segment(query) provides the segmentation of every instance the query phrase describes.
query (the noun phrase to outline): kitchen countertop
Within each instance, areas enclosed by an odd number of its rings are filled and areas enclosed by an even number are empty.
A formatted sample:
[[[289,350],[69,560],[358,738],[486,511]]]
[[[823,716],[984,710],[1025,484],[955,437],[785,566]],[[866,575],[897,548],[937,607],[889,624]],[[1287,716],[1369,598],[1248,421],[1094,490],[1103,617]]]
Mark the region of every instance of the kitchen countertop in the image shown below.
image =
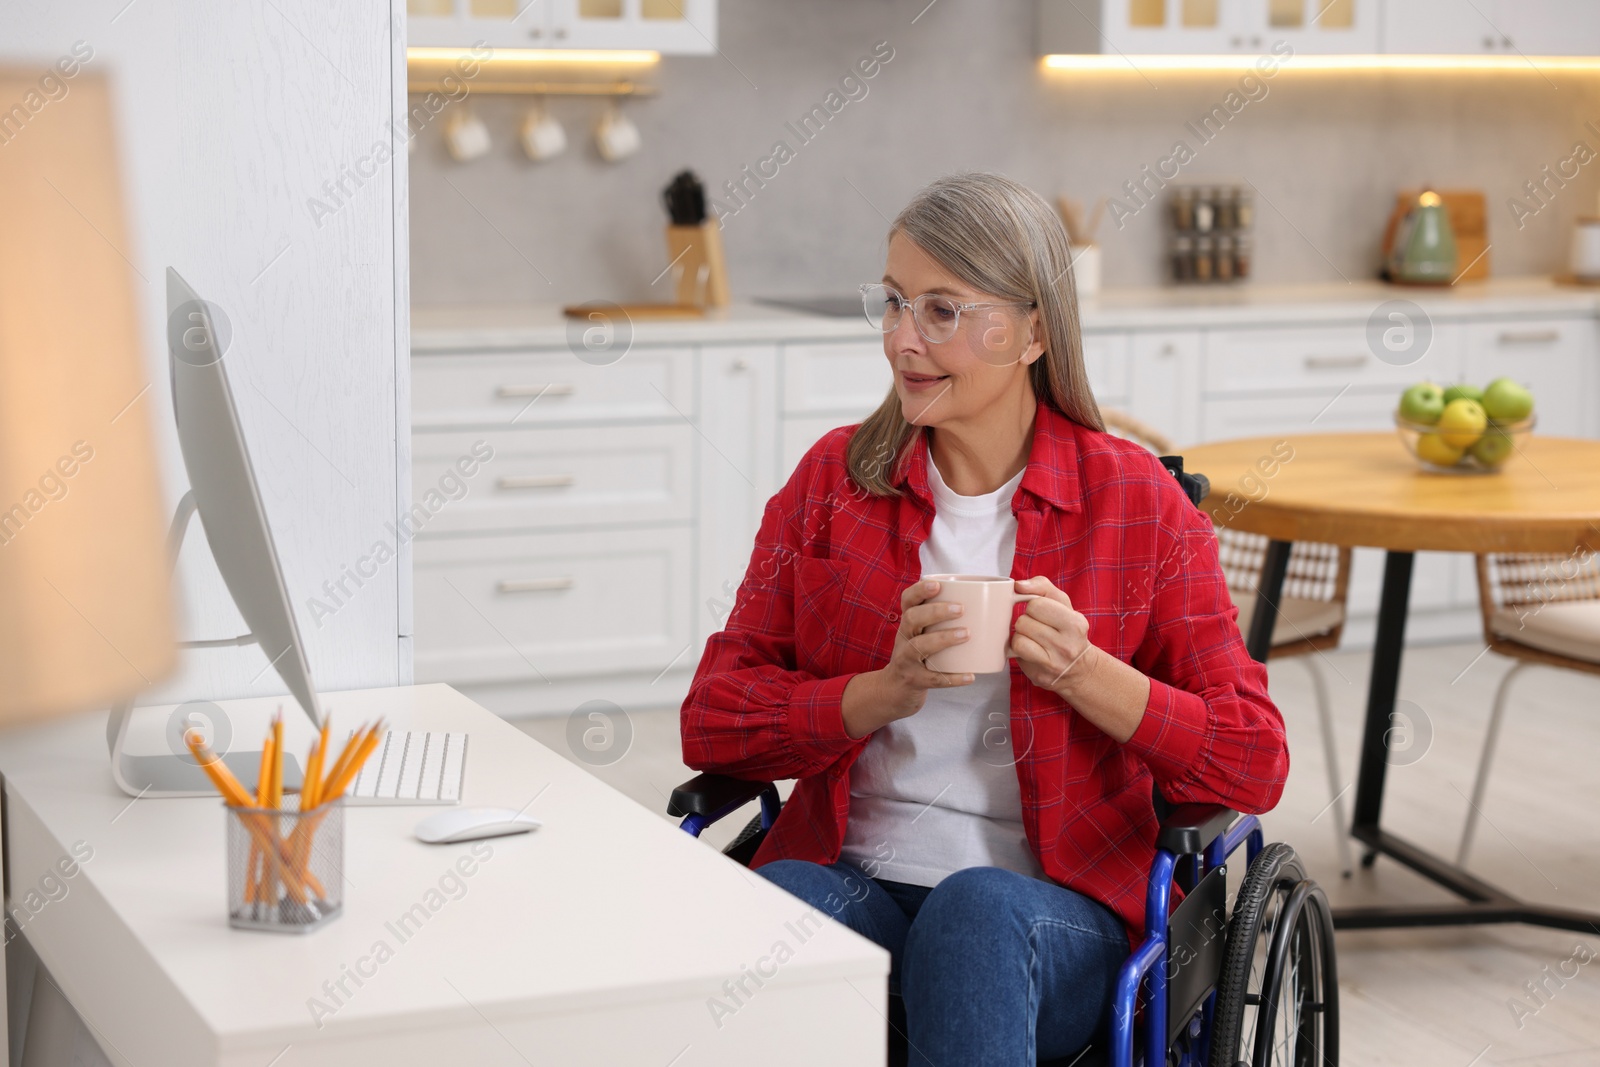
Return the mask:
[[[1375,281],[1294,286],[1258,285],[1109,289],[1080,304],[1085,331],[1186,329],[1233,326],[1292,325],[1364,320],[1386,301],[1406,300],[1416,304],[1429,316],[1457,320],[1522,316],[1592,316],[1600,312],[1600,289],[1558,285],[1546,277],[1496,279],[1449,288],[1391,286]],[[569,332],[575,344],[589,322],[566,319],[554,305],[412,307],[411,340],[414,355],[538,347],[567,347]],[[632,328],[634,344],[729,344],[747,342],[872,339],[879,335],[863,319],[813,315],[770,306],[742,303],[705,318],[637,320],[618,328]]]

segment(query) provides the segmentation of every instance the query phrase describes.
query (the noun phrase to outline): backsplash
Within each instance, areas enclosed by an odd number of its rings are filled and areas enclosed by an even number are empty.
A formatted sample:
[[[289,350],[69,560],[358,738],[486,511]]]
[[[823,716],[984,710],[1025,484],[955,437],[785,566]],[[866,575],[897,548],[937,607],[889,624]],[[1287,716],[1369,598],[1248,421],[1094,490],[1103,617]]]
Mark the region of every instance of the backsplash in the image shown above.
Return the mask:
[[[1033,1],[815,0],[802,6],[725,1],[721,6],[718,57],[664,59],[653,77],[660,94],[621,105],[642,133],[642,149],[619,165],[600,161],[591,131],[604,105],[593,99],[551,99],[547,107],[566,127],[571,147],[554,161],[531,163],[516,140],[527,99],[483,96],[470,101],[495,138],[490,154],[466,166],[448,158],[437,122],[422,132],[410,157],[412,303],[418,305],[671,299],[659,192],[682,166],[696,170],[718,207],[734,297],[844,293],[881,273],[887,223],[915,190],[939,174],[966,169],[997,169],[1029,184],[1047,197],[1113,198],[1098,230],[1106,286],[1156,285],[1165,278],[1165,183],[1246,182],[1255,189],[1254,276],[1258,284],[1319,283],[1375,276],[1382,230],[1398,188],[1429,183],[1487,193],[1492,274],[1503,276],[1561,271],[1573,218],[1595,213],[1600,169],[1588,165],[1600,148],[1600,76],[1566,72],[1451,73],[1295,71],[1295,55],[1263,50],[1276,67],[1270,75],[1163,71],[1084,74],[1042,71],[1033,50]]]

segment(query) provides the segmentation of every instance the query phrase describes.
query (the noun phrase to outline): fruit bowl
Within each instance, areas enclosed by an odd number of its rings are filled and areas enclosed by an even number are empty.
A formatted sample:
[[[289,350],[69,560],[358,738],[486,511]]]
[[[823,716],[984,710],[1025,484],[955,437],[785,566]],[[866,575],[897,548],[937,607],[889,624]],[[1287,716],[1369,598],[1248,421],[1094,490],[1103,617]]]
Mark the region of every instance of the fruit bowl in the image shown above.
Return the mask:
[[[1500,469],[1532,433],[1536,420],[1534,414],[1515,422],[1489,422],[1481,433],[1442,430],[1439,426],[1411,421],[1397,413],[1394,418],[1397,431],[1406,448],[1424,470],[1451,474],[1492,473]]]

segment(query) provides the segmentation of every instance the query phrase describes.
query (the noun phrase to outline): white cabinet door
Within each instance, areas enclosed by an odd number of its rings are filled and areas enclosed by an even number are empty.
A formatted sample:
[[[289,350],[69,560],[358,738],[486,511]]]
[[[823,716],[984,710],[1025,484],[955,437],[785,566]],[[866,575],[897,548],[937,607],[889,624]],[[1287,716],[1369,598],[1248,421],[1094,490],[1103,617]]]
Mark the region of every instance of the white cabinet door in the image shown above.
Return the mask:
[[[693,517],[695,434],[689,426],[680,423],[667,425],[496,429],[451,433],[420,433],[413,435],[413,508],[407,520],[413,531],[432,534],[551,529],[621,523],[628,524],[687,522]]]
[[[635,671],[660,671],[682,660],[691,642],[691,530],[685,526],[653,529],[426,538],[415,543],[416,681],[462,683],[511,681],[548,682],[557,679]]]
[[[880,341],[797,344],[783,345],[782,410],[786,413],[806,414],[821,412],[837,412],[853,417],[847,421],[855,421],[876,408],[885,398],[892,383],[892,373]]]
[[[557,47],[612,49],[647,49],[673,54],[710,54],[716,52],[716,0],[542,0],[552,6],[553,40]]]
[[[638,347],[614,363],[600,365],[578,360],[570,351],[535,351],[514,353],[425,355],[413,358],[413,427],[424,431],[465,427],[507,427],[638,420],[691,421],[695,412],[693,349]]]
[[[710,54],[716,52],[717,24],[716,0],[407,0],[409,45],[463,47],[482,41],[495,48],[553,48],[657,51],[668,54]]]
[[[1093,50],[1130,54],[1213,54],[1240,50],[1251,39],[1245,20],[1247,12],[1244,0],[1102,0],[1099,16],[1102,47]]]
[[[1468,329],[1466,381],[1481,386],[1500,376],[1508,376],[1529,387],[1535,396],[1536,433],[1553,436],[1592,436],[1596,431],[1594,420],[1596,360],[1600,353],[1595,320],[1583,319],[1530,320],[1472,324]]]
[[[1207,335],[1204,386],[1207,395],[1282,392],[1316,393],[1330,399],[1342,390],[1378,386],[1392,386],[1396,398],[1406,386],[1426,378],[1450,382],[1460,371],[1460,331],[1451,323],[1432,323],[1428,350],[1410,362],[1402,362],[1407,354],[1394,355],[1371,338],[1366,321],[1320,326],[1243,328],[1210,331]]]
[[[1378,51],[1380,19],[1379,0],[1245,0],[1245,22],[1250,49],[1264,53],[1282,41],[1292,49],[1294,54],[1366,54]]]
[[[1130,343],[1130,394],[1129,413],[1169,437],[1176,447],[1198,440],[1200,406],[1199,379],[1203,339],[1200,331],[1135,334]]]
[[[1096,400],[1102,405],[1127,408],[1130,390],[1130,335],[1124,332],[1091,332],[1083,334],[1082,343],[1086,374]]]
[[[778,360],[776,346],[705,347],[701,350],[701,416],[699,557],[695,613],[697,641],[722,628],[748,564],[766,503],[776,490],[776,452],[779,444],[774,430]]]
[[[1591,55],[1600,50],[1600,5],[1590,0],[1388,0],[1383,4],[1381,49],[1388,54],[1448,54],[1524,56],[1553,55]]]

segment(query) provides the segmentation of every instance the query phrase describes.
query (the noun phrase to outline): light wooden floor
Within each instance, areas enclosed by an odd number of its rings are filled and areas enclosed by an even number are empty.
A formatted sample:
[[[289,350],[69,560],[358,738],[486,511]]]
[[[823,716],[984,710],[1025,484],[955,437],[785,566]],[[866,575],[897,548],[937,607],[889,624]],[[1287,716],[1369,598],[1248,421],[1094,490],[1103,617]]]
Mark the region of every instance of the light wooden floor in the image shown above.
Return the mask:
[[[1341,932],[1338,939],[1344,1064],[1456,1067],[1508,1064],[1571,1067],[1600,1064],[1600,930],[1580,935],[1518,926],[1425,931]],[[1474,872],[1526,898],[1600,910],[1600,678],[1534,667],[1516,681],[1471,864]],[[1435,852],[1453,857],[1494,690],[1510,662],[1490,654],[1476,660],[1482,645],[1449,645],[1408,649],[1399,694],[1419,707],[1431,726],[1431,741],[1420,760],[1389,769],[1384,826]],[[1387,859],[1347,880],[1339,877],[1323,759],[1306,670],[1292,659],[1271,665],[1271,687],[1287,722],[1293,765],[1282,803],[1265,820],[1269,839],[1291,842],[1336,903],[1425,901],[1449,896]],[[631,715],[634,742],[622,760],[592,772],[649,809],[661,812],[672,787],[692,774],[680,762],[675,708]],[[1335,709],[1343,782],[1353,778],[1370,658],[1365,652],[1336,652],[1321,659]],[[521,720],[525,732],[570,758],[564,718]],[[707,842],[720,845],[738,829],[732,824],[707,831]],[[1535,1001],[1524,984],[1541,982],[1545,989]]]

